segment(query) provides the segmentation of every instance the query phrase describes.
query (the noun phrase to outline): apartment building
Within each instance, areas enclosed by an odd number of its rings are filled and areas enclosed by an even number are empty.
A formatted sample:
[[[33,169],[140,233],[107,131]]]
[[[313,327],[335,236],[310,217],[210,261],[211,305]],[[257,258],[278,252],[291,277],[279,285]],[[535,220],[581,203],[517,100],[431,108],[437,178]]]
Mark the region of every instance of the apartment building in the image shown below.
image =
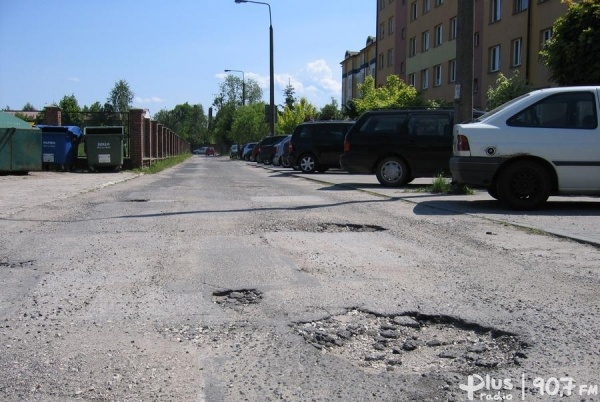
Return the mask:
[[[362,84],[368,75],[375,77],[376,58],[377,51],[376,38],[372,36],[368,36],[365,47],[359,51],[346,51],[344,61],[341,62],[342,70],[342,106],[352,99],[358,96],[358,84]]]
[[[355,71],[373,74],[377,86],[384,86],[388,76],[394,74],[421,91],[425,98],[452,102],[457,71],[456,50],[458,0],[376,0],[377,14],[376,28],[377,36],[375,41],[368,46],[369,57],[374,50],[376,63],[367,70],[356,70],[353,65],[354,59],[364,60],[366,48],[359,52],[347,52],[343,63],[343,93],[342,104],[357,96],[356,84],[364,81],[365,74],[361,75]],[[556,19],[566,13],[567,5],[558,0],[474,0],[473,53],[474,66],[473,77],[473,103],[476,108],[486,108],[486,88],[495,86],[499,72],[510,78],[515,70],[535,88],[555,86],[549,79],[549,72],[538,57],[544,42],[552,37],[552,27]]]

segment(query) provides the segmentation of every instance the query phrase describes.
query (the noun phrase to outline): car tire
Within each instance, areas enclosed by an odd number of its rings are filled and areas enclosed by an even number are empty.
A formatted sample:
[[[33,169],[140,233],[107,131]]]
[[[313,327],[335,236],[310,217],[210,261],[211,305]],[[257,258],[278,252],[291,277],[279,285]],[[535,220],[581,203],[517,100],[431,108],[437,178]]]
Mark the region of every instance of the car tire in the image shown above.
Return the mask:
[[[536,209],[545,203],[550,194],[551,190],[550,178],[548,172],[543,166],[536,162],[532,161],[518,161],[511,164],[501,171],[497,181],[497,189],[498,198],[502,203],[515,210],[529,210]]]
[[[381,185],[388,187],[398,187],[406,184],[411,178],[407,164],[401,159],[397,157],[386,157],[377,165],[376,172],[376,176]]]
[[[299,158],[299,162],[298,165],[300,169],[303,173],[311,173],[316,172],[314,171],[318,169],[318,163],[316,158],[313,154],[310,153],[304,154]]]
[[[489,187],[487,190],[488,194],[493,198],[497,200],[499,199],[498,197],[498,193],[495,187]]]
[[[289,168],[290,166],[289,161],[288,163],[287,157],[282,157],[281,160],[281,166],[285,168]]]

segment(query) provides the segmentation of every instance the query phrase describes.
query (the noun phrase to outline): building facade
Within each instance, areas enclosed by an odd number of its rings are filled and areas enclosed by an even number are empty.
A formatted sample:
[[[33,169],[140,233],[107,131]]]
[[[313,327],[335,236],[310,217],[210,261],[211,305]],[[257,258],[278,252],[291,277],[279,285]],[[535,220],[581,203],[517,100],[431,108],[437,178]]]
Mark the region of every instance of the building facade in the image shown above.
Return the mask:
[[[376,65],[359,71],[373,75],[377,86],[385,85],[388,76],[394,74],[420,91],[425,99],[438,100],[452,103],[457,74],[456,51],[458,0],[376,0],[377,13],[376,30],[377,38],[360,52],[347,52],[343,63],[343,89],[342,104],[359,95],[354,89],[364,75],[349,74],[356,70],[354,59],[374,61]],[[473,107],[481,109],[486,109],[486,94],[488,87],[495,87],[499,73],[511,78],[515,71],[534,88],[556,86],[549,78],[549,71],[540,60],[539,53],[545,41],[552,37],[552,27],[557,18],[565,14],[568,6],[559,0],[474,0],[473,47]],[[367,48],[369,58],[365,59]]]
[[[358,96],[358,85],[363,83],[367,76],[371,76],[375,77],[375,73],[377,49],[375,37],[369,36],[366,41],[365,47],[359,51],[346,51],[344,61],[341,62],[342,72],[342,97],[341,104],[346,105],[352,99]]]

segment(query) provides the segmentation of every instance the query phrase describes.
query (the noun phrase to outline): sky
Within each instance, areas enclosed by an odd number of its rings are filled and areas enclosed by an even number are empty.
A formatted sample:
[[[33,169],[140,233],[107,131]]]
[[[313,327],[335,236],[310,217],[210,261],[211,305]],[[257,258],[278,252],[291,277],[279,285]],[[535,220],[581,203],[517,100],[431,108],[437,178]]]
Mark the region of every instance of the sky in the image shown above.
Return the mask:
[[[151,115],[161,110],[170,110],[180,103],[201,104],[207,114],[226,74],[257,81],[263,92],[263,101],[269,102],[269,8],[266,4],[238,3],[230,0],[0,0],[0,109],[20,110],[27,102],[39,110],[58,102],[65,96],[74,95],[80,107],[91,105],[97,101],[104,105],[117,81],[125,80],[134,94],[133,107],[148,110]],[[376,0],[269,0],[274,41],[275,104],[284,104],[284,90],[289,83],[294,87],[296,98],[305,97],[318,108],[330,103],[332,98],[341,103],[342,62],[347,51],[358,51],[365,48],[367,37],[376,33]],[[225,73],[224,69],[239,70],[244,72]]]

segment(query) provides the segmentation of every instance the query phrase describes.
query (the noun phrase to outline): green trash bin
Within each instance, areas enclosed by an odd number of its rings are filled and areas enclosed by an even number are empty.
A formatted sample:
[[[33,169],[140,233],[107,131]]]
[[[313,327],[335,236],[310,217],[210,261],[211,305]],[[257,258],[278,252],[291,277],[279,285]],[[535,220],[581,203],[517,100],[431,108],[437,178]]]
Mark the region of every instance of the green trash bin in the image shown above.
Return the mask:
[[[107,126],[103,127],[84,127],[84,149],[87,157],[89,169],[93,171],[106,170],[119,171],[122,167],[124,158],[123,151],[124,129],[122,126]]]
[[[42,133],[40,129],[32,126],[28,123],[6,112],[0,112],[0,172],[17,172],[21,174],[26,174],[30,171],[42,171]]]

